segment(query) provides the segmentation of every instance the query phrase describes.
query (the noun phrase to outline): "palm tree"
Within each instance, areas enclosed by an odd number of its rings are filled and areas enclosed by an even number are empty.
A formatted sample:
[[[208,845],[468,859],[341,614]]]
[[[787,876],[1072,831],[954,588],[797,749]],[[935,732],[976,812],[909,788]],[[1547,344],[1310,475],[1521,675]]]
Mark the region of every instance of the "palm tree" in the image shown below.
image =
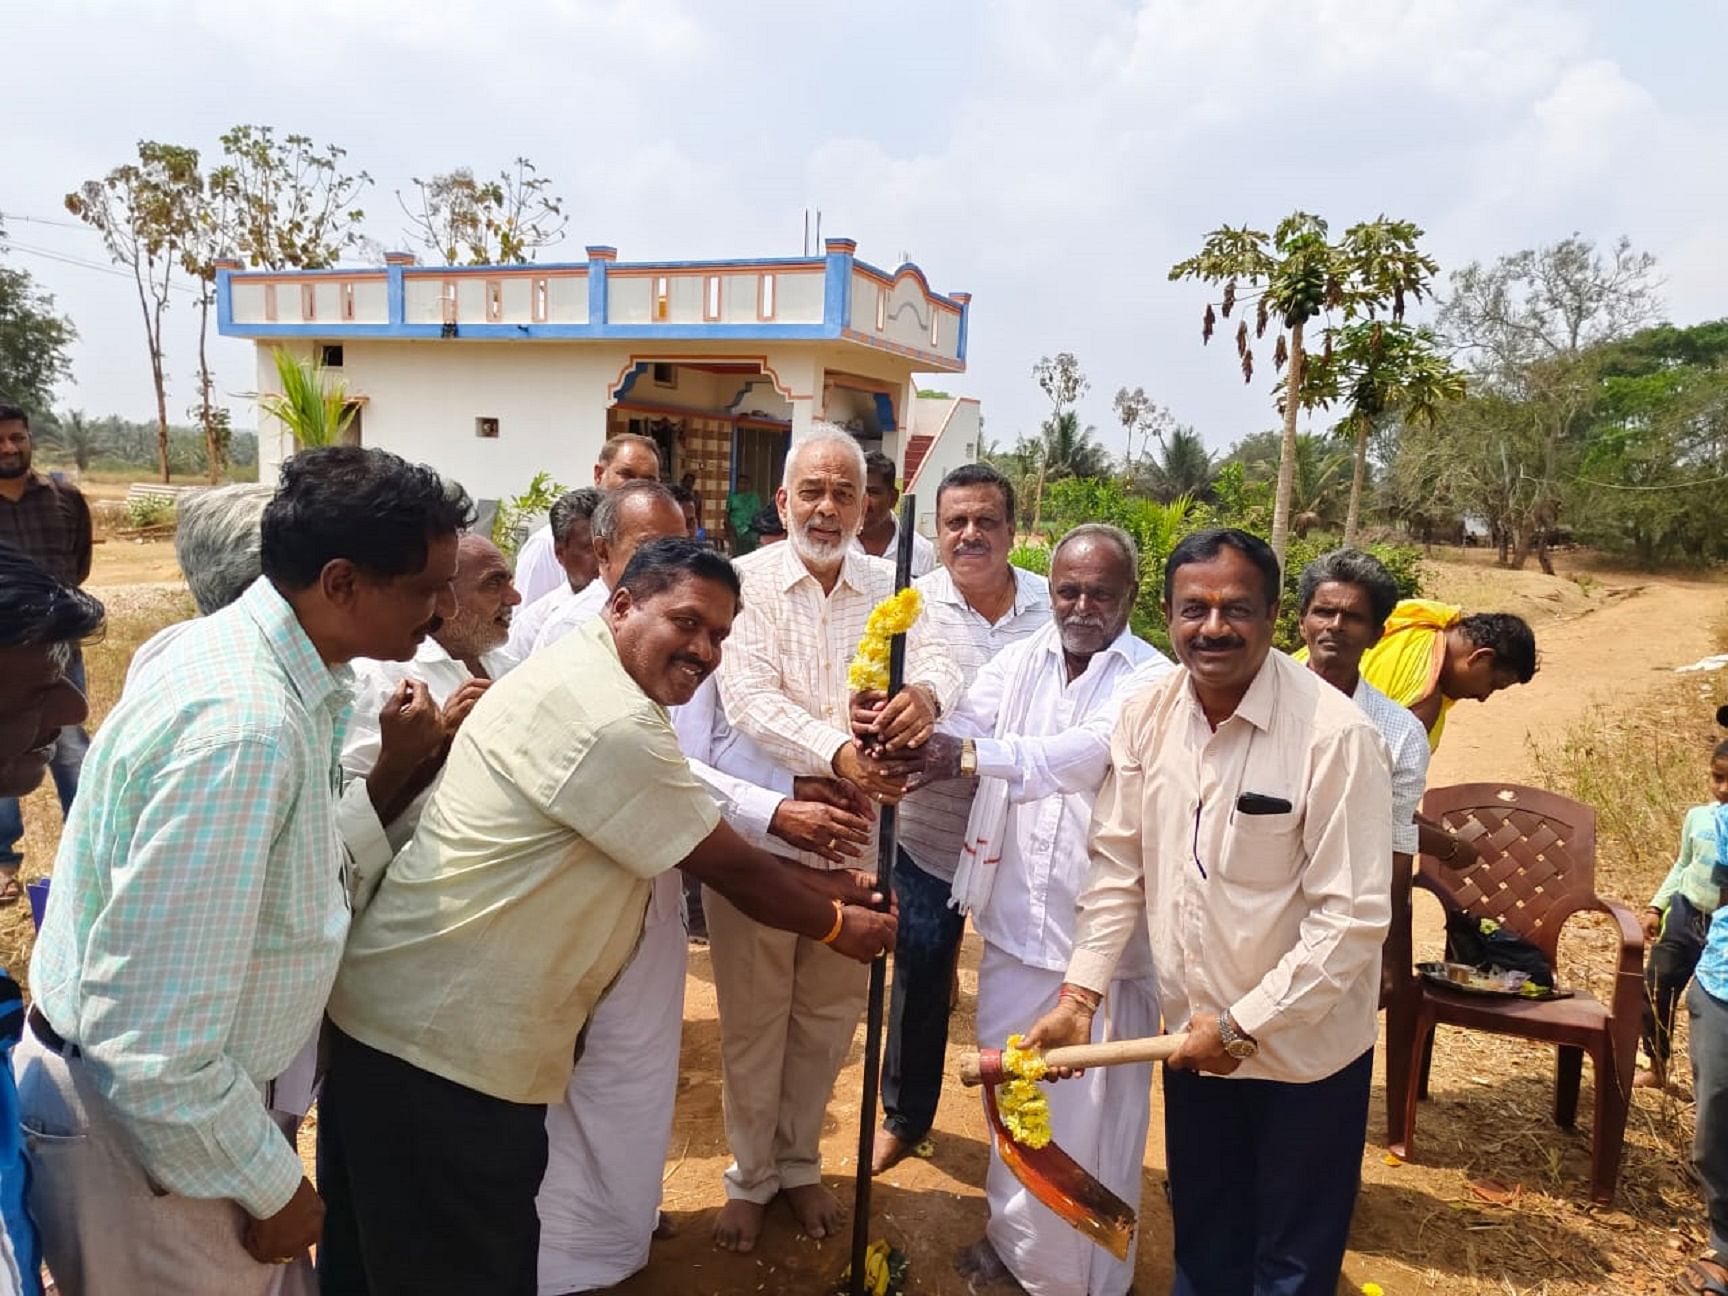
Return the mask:
[[[91,459],[105,449],[106,439],[100,427],[94,423],[81,411],[72,410],[46,421],[37,438],[47,447],[54,448],[72,457],[80,473],[87,471]]]
[[[1202,500],[1209,496],[1216,469],[1214,459],[1197,433],[1190,427],[1176,427],[1164,440],[1158,453],[1148,462],[1144,475],[1145,486],[1149,494],[1162,503],[1170,503],[1185,495]]]
[[[1053,416],[1045,422],[1039,442],[1045,479],[1052,480],[1067,476],[1094,477],[1106,475],[1109,470],[1109,457],[1105,449],[1094,440],[1095,429],[1089,426],[1082,428],[1075,410],[1066,410]]]
[[[1395,411],[1406,421],[1422,420],[1432,427],[1443,403],[1461,399],[1465,393],[1465,376],[1442,355],[1431,332],[1390,321],[1367,318],[1334,331],[1328,338],[1329,350],[1314,363],[1305,382],[1307,403],[1326,404],[1341,397],[1349,407],[1339,429],[1354,435],[1353,469],[1344,534],[1344,544],[1354,546],[1359,528],[1369,436],[1377,421]]]
[[[255,395],[260,406],[279,421],[292,438],[297,450],[339,444],[355,416],[358,407],[348,399],[345,383],[340,380],[328,381],[322,364],[316,358],[303,362],[279,346],[272,351],[281,391]]]
[[[1346,488],[1351,455],[1345,446],[1338,438],[1304,433],[1297,436],[1291,463],[1291,526],[1300,538],[1314,527],[1336,525]]]

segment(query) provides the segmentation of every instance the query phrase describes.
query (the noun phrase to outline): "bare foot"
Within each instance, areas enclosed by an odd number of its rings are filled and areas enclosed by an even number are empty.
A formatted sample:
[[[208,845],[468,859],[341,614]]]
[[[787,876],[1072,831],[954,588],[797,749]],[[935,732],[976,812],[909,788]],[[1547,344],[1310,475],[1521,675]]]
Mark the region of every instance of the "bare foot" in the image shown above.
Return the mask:
[[[838,1199],[828,1188],[819,1183],[783,1189],[783,1193],[802,1232],[812,1239],[821,1240],[833,1235],[838,1229],[844,1217],[844,1212]]]
[[[902,1138],[885,1127],[879,1127],[875,1135],[871,1171],[873,1176],[879,1176],[895,1166],[912,1153],[915,1144]]]
[[[766,1208],[763,1204],[736,1199],[729,1199],[716,1218],[713,1235],[715,1245],[721,1249],[741,1253],[752,1252],[759,1237]]]
[[[1647,1088],[1661,1090],[1666,1088],[1665,1078],[1655,1068],[1641,1068],[1636,1071],[1633,1083],[1633,1088]]]
[[[982,1238],[970,1246],[962,1248],[954,1255],[953,1266],[957,1272],[970,1280],[969,1285],[975,1288],[979,1285],[1001,1285],[1004,1291],[1024,1293],[1024,1290],[987,1240]]]
[[[677,1228],[669,1217],[662,1211],[657,1214],[656,1225],[651,1235],[654,1240],[665,1240],[676,1236]]]

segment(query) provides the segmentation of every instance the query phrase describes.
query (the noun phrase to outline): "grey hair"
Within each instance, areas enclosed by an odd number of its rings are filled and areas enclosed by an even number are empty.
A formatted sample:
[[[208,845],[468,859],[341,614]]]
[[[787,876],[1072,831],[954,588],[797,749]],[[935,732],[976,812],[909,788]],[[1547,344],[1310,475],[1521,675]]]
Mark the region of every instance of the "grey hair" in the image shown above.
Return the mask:
[[[201,615],[211,615],[232,603],[260,576],[261,519],[274,493],[272,487],[256,484],[239,484],[201,490],[187,496],[179,503],[175,545],[176,557]]]
[[[561,496],[551,507],[548,520],[552,537],[559,544],[565,544],[575,523],[582,520],[592,520],[602,498],[601,492],[593,487],[584,487],[569,492]]]
[[[675,509],[679,508],[669,488],[657,481],[633,480],[603,494],[591,520],[591,531],[594,539],[611,542],[617,538],[623,514],[631,500],[646,497],[654,501],[663,500]]]
[[[1104,541],[1117,547],[1126,559],[1134,579],[1138,581],[1140,570],[1138,547],[1132,536],[1120,527],[1104,523],[1090,522],[1078,525],[1070,530],[1058,541],[1051,554],[1051,564],[1052,572],[1059,556],[1070,543],[1085,539]]]
[[[792,491],[794,467],[809,450],[825,446],[839,449],[851,460],[856,471],[859,489],[863,490],[868,479],[865,454],[857,438],[840,426],[824,422],[815,422],[806,436],[794,441],[786,458],[783,471],[782,485],[788,492]]]
[[[1381,561],[1361,549],[1342,547],[1321,555],[1305,567],[1300,576],[1298,586],[1298,611],[1305,615],[1319,586],[1326,583],[1350,584],[1362,588],[1367,595],[1376,628],[1383,627],[1400,598],[1395,580]]]

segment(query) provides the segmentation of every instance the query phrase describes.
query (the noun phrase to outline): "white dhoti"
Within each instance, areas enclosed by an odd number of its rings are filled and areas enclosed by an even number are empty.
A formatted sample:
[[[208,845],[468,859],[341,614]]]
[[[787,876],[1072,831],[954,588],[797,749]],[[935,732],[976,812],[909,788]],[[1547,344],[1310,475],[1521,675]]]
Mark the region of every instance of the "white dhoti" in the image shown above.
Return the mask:
[[[572,1075],[564,1101],[547,1109],[548,1162],[537,1204],[541,1225],[537,1280],[541,1296],[611,1287],[645,1266],[659,1209],[678,1078],[688,944],[682,908],[681,874],[674,870],[658,879],[639,948],[589,1020],[582,1056]]]
[[[993,1143],[986,1183],[989,1217],[986,1235],[994,1251],[1030,1296],[1124,1296],[1133,1282],[1134,1251],[1121,1263],[1037,1201],[1006,1168]],[[1053,1141],[1138,1212],[1150,1103],[1151,1063],[1091,1069],[1082,1077],[1047,1086]],[[1056,1004],[1062,973],[1031,967],[986,941],[979,971],[976,1020],[979,1045],[999,1048],[1010,1034],[1021,1033]],[[1114,981],[1093,1028],[1094,1043],[1156,1034],[1160,1023],[1155,985],[1149,978]]]

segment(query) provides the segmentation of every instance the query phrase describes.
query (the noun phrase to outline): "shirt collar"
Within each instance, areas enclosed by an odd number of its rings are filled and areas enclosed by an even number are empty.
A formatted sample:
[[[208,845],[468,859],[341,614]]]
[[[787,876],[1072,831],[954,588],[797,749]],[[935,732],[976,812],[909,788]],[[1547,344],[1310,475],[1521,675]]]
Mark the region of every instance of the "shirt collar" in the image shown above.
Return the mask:
[[[420,663],[431,665],[454,661],[452,657],[432,635],[427,635],[416,651],[415,660]]]
[[[1047,580],[1036,573],[1011,565],[1010,569],[1015,581],[1015,592],[1012,608],[1004,619],[1011,619],[1029,611],[1049,605]],[[919,582],[930,583],[925,595],[931,600],[971,609],[946,567],[939,564]]]
[[[259,577],[242,596],[238,605],[261,633],[269,650],[283,668],[291,685],[309,710],[330,701],[347,702],[347,685],[353,673],[347,664],[331,667],[322,660],[291,607],[267,577]]]
[[[855,542],[843,549],[840,572],[835,586],[846,585],[857,591],[863,591],[865,587],[863,575],[870,558]],[[789,539],[779,542],[784,551],[781,557],[781,591],[790,590],[803,580],[817,581]]]
[[[1125,626],[1122,632],[1108,645],[1093,655],[1080,677],[1076,677],[1076,682],[1091,672],[1094,662],[1114,655],[1130,666],[1134,665],[1133,645],[1137,641],[1131,627]],[[1065,656],[1058,628],[1052,618],[1046,651],[1065,663]]]
[[[1233,714],[1265,732],[1270,732],[1275,714],[1281,667],[1277,659],[1285,656],[1278,649],[1271,648],[1257,673]],[[1192,675],[1187,676],[1189,702],[1197,714],[1204,715],[1204,710],[1193,686]],[[1307,670],[1305,666],[1297,669]]]

